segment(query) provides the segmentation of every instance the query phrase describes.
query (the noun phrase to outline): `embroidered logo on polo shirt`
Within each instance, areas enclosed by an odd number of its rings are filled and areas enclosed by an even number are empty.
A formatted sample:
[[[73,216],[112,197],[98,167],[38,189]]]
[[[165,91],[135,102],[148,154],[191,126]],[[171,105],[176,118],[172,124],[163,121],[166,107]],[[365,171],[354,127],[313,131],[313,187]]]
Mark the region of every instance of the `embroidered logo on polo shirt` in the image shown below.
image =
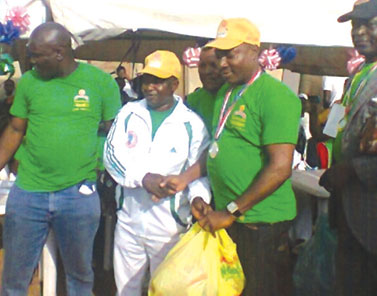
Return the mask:
[[[136,145],[138,141],[138,138],[135,132],[133,131],[128,131],[127,135],[127,139],[126,146],[129,148],[134,148]]]
[[[238,109],[233,112],[230,119],[230,124],[234,127],[238,129],[244,129],[244,128],[246,124],[246,113],[244,112],[245,108],[245,105],[240,105]]]
[[[170,153],[176,153],[177,152],[174,146],[170,151]]]
[[[245,109],[245,105],[240,105],[239,109],[234,112],[234,116],[239,116],[244,119],[246,119],[246,115],[244,111]]]
[[[74,97],[73,102],[74,108],[73,106],[73,111],[85,111],[89,110],[90,104],[89,96],[86,95],[86,91],[84,89],[80,89],[78,92],[78,94]]]

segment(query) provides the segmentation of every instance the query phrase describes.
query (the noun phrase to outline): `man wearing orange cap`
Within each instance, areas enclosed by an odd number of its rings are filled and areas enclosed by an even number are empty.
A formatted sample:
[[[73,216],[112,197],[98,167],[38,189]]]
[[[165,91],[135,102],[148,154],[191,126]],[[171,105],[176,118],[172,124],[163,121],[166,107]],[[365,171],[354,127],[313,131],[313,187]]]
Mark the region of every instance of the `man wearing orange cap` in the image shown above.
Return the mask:
[[[153,272],[179,238],[179,234],[186,231],[191,218],[190,205],[195,197],[202,197],[206,202],[210,201],[209,185],[207,178],[201,178],[190,184],[186,190],[164,198],[166,192],[160,185],[166,175],[177,175],[196,162],[209,143],[209,137],[204,124],[196,114],[185,106],[180,98],[173,94],[177,88],[181,70],[180,61],[171,51],[156,51],[145,58],[145,66],[142,71],[142,89],[145,99],[137,102],[130,102],[121,109],[109,133],[105,146],[104,157],[105,167],[121,188],[118,217],[115,233],[114,254],[114,269],[118,295],[141,295],[142,283],[149,266],[149,272]]]
[[[332,193],[332,200],[334,206],[329,208],[335,210],[336,224],[338,235],[338,245],[336,263],[335,295],[341,296],[354,295],[362,296],[371,295],[377,295],[377,184],[376,180],[377,164],[377,157],[374,151],[362,148],[361,143],[363,131],[368,121],[376,118],[377,114],[377,0],[360,0],[355,3],[352,11],[338,18],[339,23],[351,20],[352,24],[351,35],[355,49],[365,57],[365,62],[353,77],[349,86],[345,93],[342,103],[345,107],[345,115],[339,124],[338,131],[333,147],[335,163],[323,174],[319,183]],[[373,147],[373,137],[367,143]],[[374,121],[372,130],[376,131],[376,125]]]
[[[236,245],[246,278],[246,286],[243,295],[264,296],[291,295],[291,279],[288,243],[288,229],[291,221],[296,215],[295,199],[289,179],[291,172],[292,158],[298,134],[301,105],[296,95],[285,85],[262,71],[258,63],[260,40],[260,33],[256,26],[244,18],[222,20],[218,30],[216,39],[205,46],[215,48],[220,64],[221,72],[227,83],[218,92],[214,110],[213,140],[208,151],[207,169],[214,196],[216,211],[211,211],[205,203],[195,203],[192,210],[202,227],[211,231],[226,227]]]

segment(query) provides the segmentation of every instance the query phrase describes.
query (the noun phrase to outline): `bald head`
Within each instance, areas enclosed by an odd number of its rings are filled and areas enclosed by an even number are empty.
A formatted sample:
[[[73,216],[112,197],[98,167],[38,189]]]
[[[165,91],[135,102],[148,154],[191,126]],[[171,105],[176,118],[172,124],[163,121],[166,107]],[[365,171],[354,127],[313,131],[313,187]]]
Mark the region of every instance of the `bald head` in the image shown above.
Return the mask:
[[[31,41],[40,43],[41,44],[47,44],[63,46],[71,48],[71,34],[66,28],[59,24],[54,22],[48,22],[40,25],[33,31],[30,37]]]
[[[30,60],[36,70],[43,79],[50,79],[56,77],[62,77],[70,74],[76,69],[77,65],[74,59],[74,54],[71,45],[71,36],[70,32],[60,24],[52,22],[47,22],[37,27],[31,34],[27,47]]]

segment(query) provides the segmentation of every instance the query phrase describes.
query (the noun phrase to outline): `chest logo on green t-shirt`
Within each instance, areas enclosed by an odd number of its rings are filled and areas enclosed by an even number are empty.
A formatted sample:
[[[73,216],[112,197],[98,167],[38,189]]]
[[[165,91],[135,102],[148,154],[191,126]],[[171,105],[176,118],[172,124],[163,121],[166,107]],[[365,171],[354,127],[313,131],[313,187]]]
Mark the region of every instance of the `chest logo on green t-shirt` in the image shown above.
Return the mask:
[[[245,108],[245,105],[240,105],[238,109],[233,112],[230,118],[230,125],[236,128],[242,129],[245,127],[246,123],[246,113],[244,112]]]
[[[89,110],[90,104],[89,96],[86,95],[86,91],[84,89],[80,89],[78,92],[78,94],[74,97],[73,102],[74,108],[73,106],[73,111],[85,111]]]

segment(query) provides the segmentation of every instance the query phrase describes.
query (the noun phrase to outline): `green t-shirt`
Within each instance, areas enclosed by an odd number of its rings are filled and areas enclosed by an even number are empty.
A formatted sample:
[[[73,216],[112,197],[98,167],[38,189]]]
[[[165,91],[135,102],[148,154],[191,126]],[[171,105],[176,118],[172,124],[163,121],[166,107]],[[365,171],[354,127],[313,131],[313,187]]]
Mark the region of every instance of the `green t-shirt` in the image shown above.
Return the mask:
[[[148,108],[149,112],[150,112],[152,127],[152,141],[158,129],[162,123],[173,111],[178,102],[179,101],[175,101],[172,107],[171,107],[167,110],[162,111],[158,111]]]
[[[213,191],[216,209],[223,210],[229,202],[240,197],[267,163],[266,154],[263,149],[264,145],[283,143],[297,143],[301,106],[299,99],[287,86],[264,72],[252,85],[247,88],[235,105],[218,140],[219,150],[215,158],[209,157],[207,163],[208,173]],[[237,220],[242,223],[271,223],[293,219],[296,214],[295,199],[290,180],[287,180],[272,194],[257,204]],[[217,124],[224,97],[230,85],[226,83],[219,91],[215,105],[214,114],[214,131]],[[231,100],[239,93],[241,85],[232,90]]]
[[[200,88],[187,96],[187,103],[188,107],[194,111],[200,116],[204,123],[209,133],[211,133],[212,128],[213,114],[214,107],[215,103],[216,95],[211,93],[204,88]]]
[[[113,120],[120,107],[120,98],[118,86],[113,78],[99,69],[89,64],[79,63],[77,69],[72,73],[65,77],[54,78],[49,80],[42,80],[34,70],[26,72],[22,77],[17,88],[14,103],[11,109],[11,114],[17,117],[27,119],[28,123],[25,138],[22,144],[22,152],[19,156],[20,162],[16,184],[25,190],[42,192],[57,191],[71,186],[80,182],[85,179],[96,181],[96,160],[98,141],[97,133],[100,120]]]
[[[97,147],[97,170],[102,171],[106,170],[105,169],[103,162],[104,145],[107,138],[107,136],[106,135],[101,133],[102,134],[98,134]]]

